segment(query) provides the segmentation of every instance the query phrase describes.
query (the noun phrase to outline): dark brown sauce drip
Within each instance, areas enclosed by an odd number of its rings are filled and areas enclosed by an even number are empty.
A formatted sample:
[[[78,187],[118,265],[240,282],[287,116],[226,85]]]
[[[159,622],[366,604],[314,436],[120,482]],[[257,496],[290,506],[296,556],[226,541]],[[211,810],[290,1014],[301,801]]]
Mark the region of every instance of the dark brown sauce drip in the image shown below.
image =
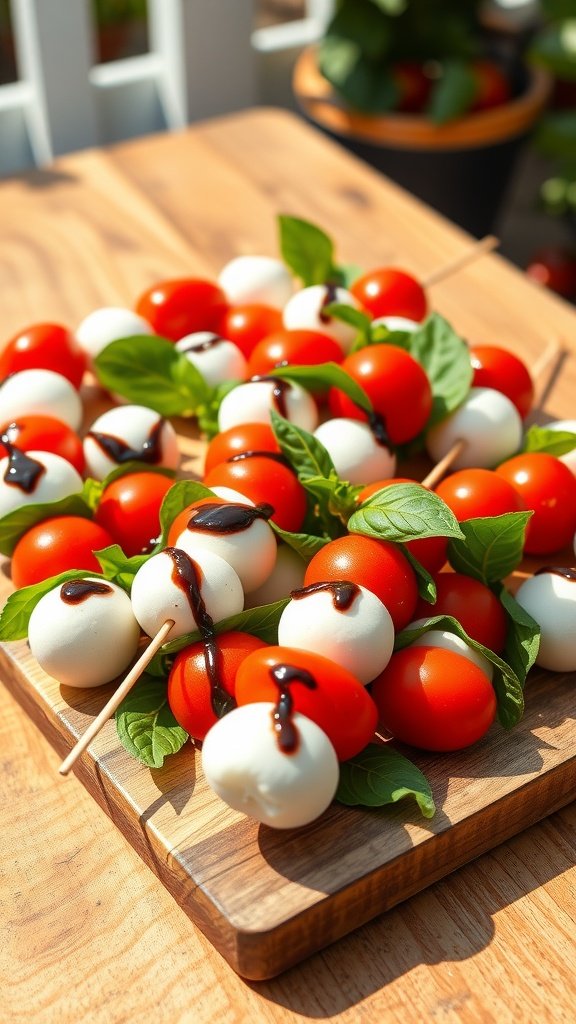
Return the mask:
[[[549,573],[557,575],[569,581],[576,582],[576,568],[551,566],[545,566],[536,571],[535,575],[546,573]]]
[[[24,493],[29,494],[33,493],[46,471],[44,464],[35,459],[17,447],[10,441],[8,431],[15,429],[19,426],[13,422],[0,437],[0,441],[8,453],[8,463],[3,479],[6,484],[17,488]]]
[[[208,612],[200,591],[200,570],[195,561],[181,549],[168,547],[164,550],[173,563],[172,580],[186,597],[201,636],[204,650],[204,658],[207,676],[210,684],[210,693],[212,708],[218,719],[237,706],[235,700],[224,688],[221,681],[220,663],[221,657],[213,620]]]
[[[115,436],[93,431],[89,431],[86,436],[91,438],[109,458],[119,465],[132,461],[137,461],[149,464],[156,464],[160,462],[162,457],[161,434],[165,420],[161,417],[152,428],[148,437],[144,442],[141,449],[133,449],[123,440]]]
[[[314,583],[306,587],[291,591],[291,596],[293,600],[298,600],[310,594],[318,593],[328,591],[331,595],[334,608],[339,611],[345,611],[349,609],[353,603],[356,597],[360,595],[361,591],[358,585],[350,581],[342,580],[344,581],[331,581]]]
[[[182,353],[207,351],[220,343],[226,340],[221,336],[215,333],[210,333],[209,337],[207,337],[202,341],[197,341],[191,340],[184,345],[179,344],[178,350]]]
[[[337,301],[337,285],[332,282],[327,282],[325,286],[326,290],[325,295],[322,301],[319,313],[319,318],[322,323],[330,323],[333,317],[325,311],[327,306]]]
[[[286,399],[287,394],[291,389],[291,385],[289,381],[269,375],[261,375],[251,377],[250,382],[269,382],[273,384],[273,390],[272,392],[273,402],[278,413],[285,418],[288,418]]]
[[[102,596],[113,594],[113,588],[105,583],[92,580],[80,579],[67,582],[61,585],[60,595],[63,602],[70,605],[77,605],[83,602],[93,595],[98,595]]]
[[[268,520],[274,512],[273,506],[263,503],[253,506],[227,502],[205,503],[194,513],[188,522],[187,529],[192,531],[196,530],[219,534],[233,534],[246,530],[258,519]]]
[[[294,754],[298,751],[300,737],[293,720],[293,699],[289,690],[290,684],[296,681],[301,683],[310,689],[317,689],[317,684],[313,676],[307,670],[287,664],[279,664],[270,669],[270,675],[279,690],[279,697],[272,713],[273,728],[275,733],[279,749],[286,754]]]
[[[384,417],[375,411],[368,414],[368,424],[375,440],[380,446],[385,448],[393,454],[394,450],[387,430]]]
[[[242,461],[249,458],[256,457],[264,457],[269,458],[281,464],[291,468],[289,461],[282,453],[278,452],[259,450],[247,450],[249,451],[237,453],[226,460],[228,462],[235,462]]]

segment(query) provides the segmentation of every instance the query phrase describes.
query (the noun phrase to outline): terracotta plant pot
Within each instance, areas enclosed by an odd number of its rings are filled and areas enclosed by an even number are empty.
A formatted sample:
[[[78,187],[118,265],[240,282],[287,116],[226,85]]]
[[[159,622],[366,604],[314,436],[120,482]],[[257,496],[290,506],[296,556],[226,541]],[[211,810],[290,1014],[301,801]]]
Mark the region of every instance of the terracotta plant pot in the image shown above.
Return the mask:
[[[318,70],[315,46],[303,51],[295,65],[293,83],[296,100],[308,119],[362,158],[473,234],[480,236],[492,230],[521,148],[543,109],[550,93],[550,80],[545,72],[535,69],[526,73],[526,86],[521,94],[506,104],[466,116],[442,125],[436,125],[423,116],[400,114],[368,115],[349,109]]]

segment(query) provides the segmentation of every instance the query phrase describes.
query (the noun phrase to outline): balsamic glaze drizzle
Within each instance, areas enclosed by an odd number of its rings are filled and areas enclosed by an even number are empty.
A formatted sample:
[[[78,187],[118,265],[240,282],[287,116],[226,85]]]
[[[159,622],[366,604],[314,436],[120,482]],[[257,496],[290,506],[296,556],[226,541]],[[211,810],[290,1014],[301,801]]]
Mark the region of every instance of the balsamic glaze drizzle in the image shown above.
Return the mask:
[[[137,461],[149,464],[156,464],[160,462],[162,457],[161,432],[165,422],[162,416],[152,427],[148,436],[142,445],[141,449],[134,449],[125,441],[115,436],[91,430],[85,435],[92,439],[110,459],[119,465],[132,461]]]
[[[333,282],[327,282],[325,286],[326,290],[325,295],[322,301],[319,313],[319,318],[322,323],[329,323],[332,319],[331,315],[325,311],[327,306],[337,301],[337,285]]]
[[[83,579],[66,581],[61,587],[60,592],[60,596],[63,602],[70,605],[77,605],[84,602],[92,595],[106,596],[113,593],[112,587],[105,583],[93,580]]]
[[[265,503],[258,505],[240,505],[233,502],[219,502],[213,501],[200,506],[188,521],[187,530],[203,530],[209,533],[218,533],[223,534],[238,533],[249,528],[256,519],[268,520],[274,513],[274,507]]]
[[[199,352],[206,351],[216,346],[221,342],[227,340],[215,333],[210,333],[208,337],[201,341],[191,339],[190,341],[180,346],[178,350],[183,353],[190,352]]]
[[[537,570],[534,575],[537,575],[545,573],[549,573],[557,575],[571,582],[576,582],[576,568],[549,566],[544,566]]]
[[[334,608],[339,611],[345,611],[349,609],[356,597],[360,595],[361,591],[358,585],[350,581],[342,580],[344,581],[330,581],[314,583],[306,587],[291,591],[291,595],[292,599],[298,600],[310,594],[328,591],[331,595]]]
[[[270,670],[270,676],[278,688],[279,694],[277,702],[272,712],[273,729],[276,735],[277,744],[282,753],[289,754],[294,754],[298,751],[300,736],[293,720],[293,699],[289,689],[290,684],[296,681],[301,683],[312,690],[317,688],[317,684],[313,676],[305,669],[283,663],[273,666]]]
[[[12,422],[0,436],[0,441],[8,453],[8,462],[3,478],[5,484],[16,487],[24,493],[29,494],[33,493],[46,472],[44,464],[33,458],[10,441],[9,432],[19,429],[18,424]]]
[[[269,458],[289,468],[291,468],[289,460],[280,452],[260,450],[249,450],[247,451],[237,453],[227,458],[225,462],[237,462],[254,457],[262,457]]]
[[[272,396],[274,405],[278,413],[285,418],[288,418],[288,413],[286,401],[286,397],[291,388],[290,381],[270,375],[258,375],[250,378],[250,382],[268,382],[273,384]]]

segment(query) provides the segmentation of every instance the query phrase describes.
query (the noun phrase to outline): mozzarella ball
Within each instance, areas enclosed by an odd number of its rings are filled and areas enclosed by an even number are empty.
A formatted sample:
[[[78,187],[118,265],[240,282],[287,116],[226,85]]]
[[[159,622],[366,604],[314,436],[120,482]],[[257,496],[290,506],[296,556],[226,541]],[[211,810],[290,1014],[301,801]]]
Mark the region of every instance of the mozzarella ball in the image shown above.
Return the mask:
[[[462,655],[475,664],[492,681],[493,667],[491,663],[484,655],[470,647],[467,643],[455,634],[443,629],[430,629],[409,645],[410,647],[423,646],[439,647]],[[410,624],[407,629],[415,628],[423,623],[423,619]]]
[[[564,431],[576,434],[576,420],[563,420],[544,424],[546,429],[556,431]],[[576,477],[576,447],[558,458],[565,463]]]
[[[445,419],[430,429],[426,436],[426,447],[431,458],[436,462],[443,458],[458,441],[464,440],[464,448],[451,464],[453,470],[475,467],[484,468],[493,468],[516,453],[521,445],[523,430],[521,417],[512,402],[504,394],[489,388],[472,388],[463,403]]]
[[[318,411],[314,400],[308,392],[297,384],[278,378],[263,377],[239,385],[227,394],[222,401],[219,409],[218,420],[220,432],[245,423],[258,422],[270,423],[270,410],[274,409],[291,422],[309,432],[314,430],[318,421]]]
[[[396,316],[391,315],[372,320],[372,327],[381,326],[386,327],[389,331],[396,332],[403,332],[412,333],[420,328],[422,324],[408,318],[400,316]]]
[[[365,423],[358,420],[337,417],[323,423],[314,431],[314,435],[326,449],[331,457],[337,473],[340,478],[353,484],[367,484],[393,477],[396,469],[396,454],[385,446],[378,443],[369,426]]]
[[[153,331],[149,322],[131,310],[119,307],[103,307],[95,310],[86,316],[81,322],[75,332],[79,344],[90,360],[94,359],[106,346],[116,340],[139,335],[151,335]]]
[[[203,331],[188,335],[177,342],[175,346],[176,350],[186,355],[187,359],[199,370],[207,384],[212,387],[228,381],[245,381],[248,375],[248,371],[246,359],[238,347],[234,343],[211,332]]]
[[[296,751],[288,754],[281,751],[273,725],[274,703],[262,702],[238,707],[220,719],[207,733],[202,747],[202,765],[208,785],[231,807],[271,827],[283,829],[302,827],[320,816],[330,804],[336,792],[339,776],[338,762],[333,746],[322,729],[301,713],[291,716],[300,740]]]
[[[198,508],[191,516],[187,527],[177,538],[175,546],[185,551],[194,559],[200,551],[210,551],[227,561],[239,576],[244,592],[248,593],[263,584],[273,570],[276,559],[277,545],[274,532],[264,517],[256,515],[256,507],[252,504],[226,502],[216,503],[214,508],[206,505]]]
[[[134,405],[111,408],[93,422],[84,440],[84,454],[89,475],[101,480],[116,467],[128,461],[141,461],[151,465],[177,469],[180,459],[176,433],[170,422],[162,418],[157,412],[144,406]],[[96,440],[95,434],[102,435]]]
[[[73,580],[56,587],[42,597],[31,614],[28,630],[28,638],[31,651],[43,670],[64,685],[81,688],[98,686],[110,682],[125,670],[135,656],[140,636],[140,628],[133,614],[130,598],[120,587],[107,581],[87,578],[80,580]]]
[[[29,369],[13,373],[0,384],[0,422],[6,423],[26,414],[33,414],[50,416],[62,421],[76,431],[80,428],[83,412],[82,403],[78,392],[65,377],[50,370],[40,369]]]
[[[246,595],[245,608],[251,608],[275,602],[287,597],[291,591],[303,587],[306,568],[306,563],[300,555],[286,544],[279,544],[277,551],[276,562],[270,575],[260,587]]]
[[[300,596],[293,597],[282,613],[278,627],[278,645],[307,650],[325,656],[355,675],[362,683],[367,684],[383,671],[392,656],[394,641],[394,627],[388,610],[377,596],[362,586],[352,586],[352,597],[348,604],[346,584],[333,583],[315,584],[303,590]],[[339,608],[339,595],[343,595],[343,602]]]
[[[234,489],[223,486],[215,486],[210,488],[213,494],[225,501],[236,503],[251,505],[255,505],[255,503],[249,498]]]
[[[331,336],[341,347],[344,353],[348,353],[359,332],[356,328],[323,312],[326,306],[333,303],[344,304],[359,310],[359,304],[353,295],[344,288],[324,285],[313,285],[296,292],[287,303],[283,312],[283,321],[286,328],[292,330],[300,329],[318,331]]]
[[[576,671],[576,569],[566,571],[573,574],[571,578],[564,578],[561,569],[556,571],[543,571],[524,581],[516,592],[515,597],[519,604],[534,618],[541,628],[540,649],[535,663],[543,668],[557,672],[569,672]]]
[[[280,260],[266,256],[252,255],[243,255],[233,259],[224,266],[218,277],[218,282],[231,305],[248,304],[263,304],[282,309],[293,292],[293,280],[287,268]]]
[[[144,632],[154,637],[166,620],[172,619],[176,622],[169,634],[170,640],[197,630],[199,625],[196,615],[203,601],[208,616],[216,623],[243,610],[244,598],[242,586],[235,570],[221,557],[209,551],[199,551],[192,557],[177,549],[169,548],[164,551],[152,556],[140,567],[133,580],[131,592],[133,611]]]
[[[29,483],[25,487],[9,482],[9,471],[15,464],[10,456],[0,460],[0,516],[4,516],[23,506],[57,501],[82,491],[83,483],[82,478],[68,460],[50,452],[37,451],[16,454],[17,460],[22,459],[25,464],[30,464],[30,470],[38,473],[34,483]]]

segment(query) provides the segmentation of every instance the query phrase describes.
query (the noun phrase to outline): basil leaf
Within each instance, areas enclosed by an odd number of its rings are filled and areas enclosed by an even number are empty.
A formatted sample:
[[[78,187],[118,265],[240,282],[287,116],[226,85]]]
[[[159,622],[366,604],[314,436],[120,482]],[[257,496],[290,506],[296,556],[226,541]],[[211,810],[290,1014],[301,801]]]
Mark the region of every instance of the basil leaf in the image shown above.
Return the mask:
[[[303,533],[293,533],[283,530],[270,520],[270,525],[278,537],[286,544],[295,551],[307,562],[329,542],[327,538]]]
[[[369,415],[373,410],[373,406],[368,396],[359,384],[354,380],[336,363],[330,362],[313,366],[288,366],[276,367],[273,372],[275,377],[285,378],[296,382],[310,390],[317,390],[331,386],[335,387],[342,391],[361,409]]]
[[[443,317],[436,313],[432,313],[421,327],[410,335],[410,353],[425,369],[432,387],[433,403],[431,415],[427,425],[429,427],[440,421],[461,404],[470,390],[473,374],[468,347]]]
[[[161,768],[166,757],[180,750],[188,738],[188,733],[179,726],[168,705],[166,681],[149,675],[145,673],[117,709],[115,716],[118,738],[127,751],[145,765],[151,768]]]
[[[468,61],[451,59],[443,62],[441,77],[433,88],[427,108],[427,114],[435,124],[443,124],[464,114],[471,106],[477,92],[476,79]]]
[[[353,306],[345,303],[334,302],[329,304],[324,308],[323,312],[332,317],[357,329],[361,336],[366,338],[370,336],[372,322],[369,316]]]
[[[203,484],[193,480],[181,480],[174,483],[164,497],[160,509],[160,527],[161,533],[153,553],[157,553],[166,546],[168,533],[175,518],[188,506],[204,498],[211,497],[218,500],[212,491]]]
[[[81,496],[84,501],[92,513],[96,510],[100,502],[105,485],[104,481],[99,481],[92,478],[87,478],[84,482]]]
[[[473,577],[486,584],[499,582],[516,568],[522,559],[527,524],[533,513],[529,511],[508,513],[493,517],[483,517],[466,520],[460,524],[464,539],[451,540],[448,547],[448,559],[452,567],[457,571]]]
[[[434,493],[416,483],[412,484],[392,484],[377,492],[365,501],[357,511],[353,513],[348,522],[348,531],[370,537],[398,542],[433,536],[442,536],[458,538],[463,536],[462,532],[456,518],[445,502]]]
[[[38,523],[47,519],[57,516],[76,516],[91,519],[92,515],[91,509],[84,499],[81,494],[73,494],[56,501],[23,505],[0,518],[0,552],[8,557],[12,555],[18,541],[26,531]]]
[[[199,431],[210,440],[219,433],[219,428],[218,417],[220,406],[226,394],[237,387],[240,381],[227,381],[219,384],[211,390],[210,394],[205,403],[199,406],[196,411]]]
[[[437,589],[432,576],[414,556],[410,550],[403,544],[401,545],[403,553],[409,562],[416,576],[419,596],[424,600],[431,604],[435,604],[437,597]]]
[[[314,476],[322,476],[328,478],[335,470],[331,457],[323,445],[313,435],[280,416],[273,408],[270,413],[272,427],[274,434],[282,452],[287,458],[300,481],[307,477]]]
[[[569,431],[552,430],[545,427],[534,425],[527,430],[524,440],[522,452],[541,452],[553,455],[557,457],[566,454],[576,448],[576,434]]]
[[[334,266],[333,255],[334,251],[333,242],[325,232],[315,225],[303,219],[281,214],[278,218],[280,238],[280,249],[283,261],[296,277],[300,278],[304,287],[328,282],[332,277]]]
[[[337,283],[348,290],[364,273],[363,268],[355,264],[343,264],[338,267],[338,279]]]
[[[133,580],[138,570],[148,558],[148,554],[135,555],[130,557],[126,556],[118,544],[114,544],[94,553],[101,567],[102,572],[106,579],[117,584],[129,594],[131,590]]]
[[[390,330],[383,324],[371,325],[367,334],[358,336],[351,349],[351,353],[358,351],[369,345],[390,344],[403,349],[410,353],[411,351],[411,340],[413,331],[408,331]]]
[[[503,586],[499,589],[498,594],[508,616],[508,629],[504,653],[509,663],[522,683],[524,683],[529,670],[534,665],[540,645],[540,626]]]
[[[346,533],[346,524],[350,515],[350,508],[355,506],[356,502],[351,498],[347,500],[350,487],[346,482],[341,482],[334,471],[329,479],[322,476],[306,477],[302,479],[302,485],[309,494],[313,495],[316,500],[315,507],[315,514],[325,535],[333,539]]]
[[[337,801],[348,806],[378,807],[397,802],[407,797],[414,798],[424,818],[432,818],[436,810],[430,786],[425,776],[414,764],[388,744],[382,745],[370,744],[354,758],[341,764],[339,785],[335,797]]]
[[[78,570],[67,570],[67,571],[47,579],[37,584],[18,589],[9,596],[0,614],[0,641],[13,641],[27,638],[29,620],[33,610],[44,595],[61,584],[73,579],[82,579],[87,577],[99,579],[105,579],[103,575],[94,572]]]
[[[132,403],[146,405],[166,417],[177,415],[188,416],[194,415],[198,406],[208,400],[210,389],[201,374],[182,353],[178,352],[172,342],[160,337],[144,335],[117,340],[105,347],[94,360],[94,368],[99,381],[106,388],[121,395]]]
[[[227,618],[215,624],[214,628],[217,635],[230,631],[239,631],[249,633],[272,645],[278,643],[278,623],[284,609],[291,599],[287,597],[279,601],[245,610],[233,616]],[[162,653],[167,654],[175,653],[202,639],[200,632],[196,631],[177,638],[162,647]]]

